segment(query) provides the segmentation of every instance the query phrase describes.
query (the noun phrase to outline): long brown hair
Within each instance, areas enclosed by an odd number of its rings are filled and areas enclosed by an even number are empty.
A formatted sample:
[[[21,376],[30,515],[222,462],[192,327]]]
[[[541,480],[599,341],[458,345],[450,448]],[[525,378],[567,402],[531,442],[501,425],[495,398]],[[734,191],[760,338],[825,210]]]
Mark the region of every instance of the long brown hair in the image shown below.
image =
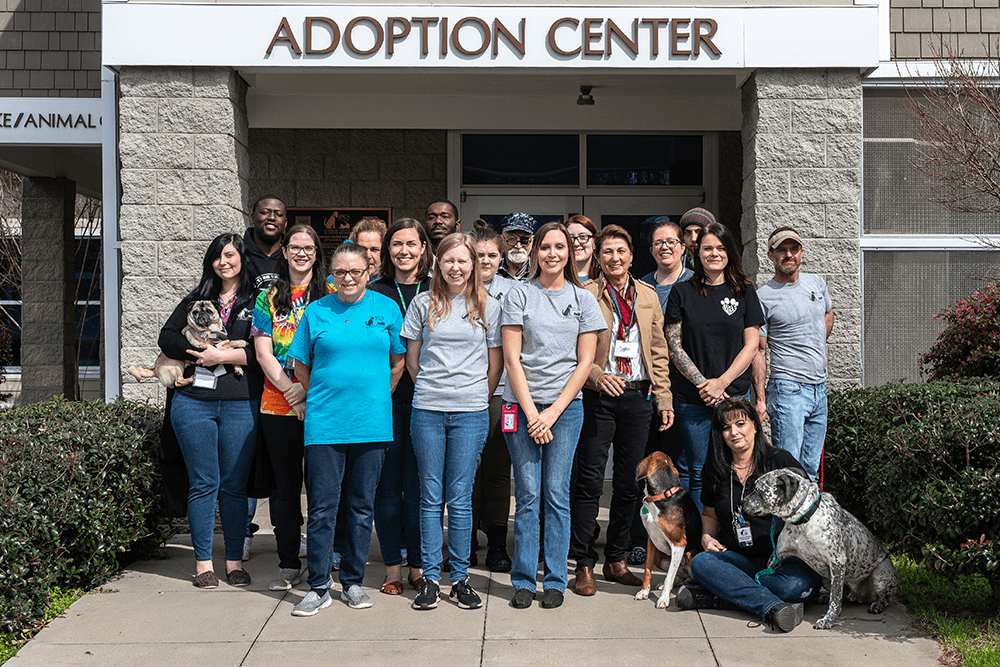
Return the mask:
[[[466,309],[470,316],[469,321],[475,329],[477,318],[488,332],[489,328],[486,313],[489,296],[482,284],[476,264],[476,247],[471,237],[464,233],[456,232],[448,235],[439,242],[436,254],[436,264],[431,281],[430,290],[431,305],[428,314],[428,327],[431,331],[436,324],[450,316],[452,296],[443,274],[443,257],[445,253],[459,246],[465,247],[469,251],[472,268],[470,275],[463,290],[466,297]]]
[[[706,275],[700,259],[700,249],[707,235],[713,235],[720,239],[724,247],[727,257],[727,264],[723,272],[725,283],[730,289],[734,296],[740,297],[744,294],[749,282],[742,268],[741,255],[732,233],[725,227],[715,221],[705,226],[698,236],[698,251],[694,259],[694,275],[689,279],[701,296],[706,296]]]
[[[421,222],[413,218],[401,218],[388,227],[383,237],[380,258],[381,265],[379,275],[388,279],[395,280],[395,266],[392,262],[389,252],[389,245],[393,237],[399,230],[412,228],[417,231],[419,240],[423,245],[423,251],[418,261],[416,275],[418,280],[424,279],[430,271],[432,263],[431,245],[425,225]]]
[[[545,237],[550,231],[557,231],[564,236],[568,251],[566,264],[563,271],[566,281],[578,286],[582,286],[579,280],[572,254],[572,245],[569,233],[565,226],[559,222],[550,222],[541,226],[535,233],[529,259],[531,269],[529,277],[536,278],[541,274],[540,264],[538,260],[539,248]]]
[[[566,222],[567,230],[569,224],[578,224],[588,229],[593,236],[592,240],[594,243],[594,252],[591,257],[589,265],[587,270],[587,274],[590,279],[596,279],[600,273],[599,263],[597,255],[597,241],[599,233],[595,223],[588,217],[583,215],[573,215]],[[571,244],[571,255],[573,248]]]

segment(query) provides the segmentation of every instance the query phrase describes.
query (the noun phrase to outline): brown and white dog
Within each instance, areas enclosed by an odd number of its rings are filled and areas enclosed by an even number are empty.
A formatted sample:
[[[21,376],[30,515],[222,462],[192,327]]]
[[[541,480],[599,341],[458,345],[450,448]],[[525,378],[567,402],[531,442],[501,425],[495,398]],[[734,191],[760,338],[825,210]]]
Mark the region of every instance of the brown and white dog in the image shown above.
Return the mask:
[[[192,346],[201,350],[220,343],[222,348],[246,348],[247,342],[242,340],[230,341],[226,330],[215,304],[206,300],[199,300],[191,303],[188,308],[187,323],[182,332]],[[193,378],[183,378],[184,370],[191,362],[170,359],[161,352],[158,356],[152,369],[131,366],[128,371],[140,382],[142,378],[155,377],[167,388],[187,386],[193,382]],[[240,366],[234,366],[234,374],[242,376],[244,372]]]
[[[648,535],[646,560],[642,588],[635,596],[636,601],[648,599],[651,588],[652,567],[656,566],[667,573],[662,592],[655,607],[662,610],[669,606],[670,596],[676,578],[681,585],[691,579],[690,566],[692,556],[700,550],[701,517],[693,500],[680,484],[679,475],[670,457],[661,452],[655,452],[640,462],[637,468],[637,482],[644,484],[645,494],[640,511],[641,518]]]

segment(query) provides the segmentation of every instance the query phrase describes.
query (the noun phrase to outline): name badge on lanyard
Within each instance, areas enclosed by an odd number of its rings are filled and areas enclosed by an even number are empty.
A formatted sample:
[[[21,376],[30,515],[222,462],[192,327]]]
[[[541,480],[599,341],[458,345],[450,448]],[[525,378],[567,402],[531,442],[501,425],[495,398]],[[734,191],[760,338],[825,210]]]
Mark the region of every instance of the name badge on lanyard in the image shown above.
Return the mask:
[[[639,350],[639,341],[625,341],[615,340],[614,345],[614,356],[617,358],[634,358],[638,356]]]

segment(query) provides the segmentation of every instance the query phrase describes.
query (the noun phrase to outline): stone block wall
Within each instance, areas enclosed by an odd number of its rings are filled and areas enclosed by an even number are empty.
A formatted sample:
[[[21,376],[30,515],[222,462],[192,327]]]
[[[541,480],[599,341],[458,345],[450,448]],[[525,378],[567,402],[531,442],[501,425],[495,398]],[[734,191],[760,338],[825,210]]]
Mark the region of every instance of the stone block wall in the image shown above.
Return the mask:
[[[948,47],[958,55],[969,58],[996,57],[1000,54],[1000,2],[996,0],[890,0],[890,17],[891,51],[894,59],[930,59],[943,52],[947,53]]]
[[[247,225],[249,158],[247,148],[246,83],[230,68],[161,68],[127,67],[120,72],[120,112],[121,208],[119,218],[122,262],[121,319],[123,398],[145,398],[162,402],[166,393],[159,383],[149,380],[140,384],[124,372],[131,365],[150,367],[158,353],[156,342],[160,328],[183,296],[194,287],[201,275],[203,256],[209,241],[225,231],[242,234]]]
[[[447,143],[445,130],[341,129],[256,129],[250,129],[249,138],[251,202],[265,192],[278,196],[289,206],[314,207],[372,207],[391,206],[394,220],[406,217],[421,219],[429,202],[447,196]],[[463,228],[472,229],[470,221]]]
[[[74,255],[74,239],[75,183],[63,178],[26,178],[22,178],[22,198],[21,205],[22,225],[21,290],[22,296],[21,405],[38,402],[60,395],[71,400],[76,399],[76,346]]]
[[[101,0],[0,0],[0,97],[101,97]]]
[[[805,251],[802,270],[822,275],[827,282],[835,313],[835,326],[828,345],[828,376],[831,388],[861,385],[861,287],[859,242],[860,216],[862,136],[861,80],[857,71],[833,70],[757,70],[742,89],[744,165],[742,236],[744,245],[744,262],[748,275],[760,286],[773,276],[773,265],[765,254],[768,235],[778,226],[793,226],[803,236]]]

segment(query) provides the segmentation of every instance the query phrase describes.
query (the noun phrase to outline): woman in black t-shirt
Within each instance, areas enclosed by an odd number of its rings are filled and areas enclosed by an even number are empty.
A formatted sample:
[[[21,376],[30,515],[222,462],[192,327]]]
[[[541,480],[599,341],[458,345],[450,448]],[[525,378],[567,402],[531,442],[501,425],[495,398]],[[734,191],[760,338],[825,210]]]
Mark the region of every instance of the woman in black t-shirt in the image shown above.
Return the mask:
[[[744,397],[724,399],[716,408],[712,416],[710,453],[704,474],[701,552],[694,557],[691,567],[693,575],[703,587],[685,586],[677,593],[677,605],[682,608],[720,608],[723,601],[752,612],[774,628],[787,633],[801,622],[803,603],[813,598],[819,590],[821,577],[795,556],[785,559],[775,571],[767,567],[784,522],[772,516],[751,516],[742,508],[744,496],[753,490],[756,480],[763,474],[772,470],[789,467],[801,469],[801,465],[786,451],[769,445],[763,437],[759,417],[750,402]]]
[[[750,365],[758,347],[760,326],[764,323],[763,313],[754,288],[742,270],[739,248],[729,230],[717,223],[711,223],[700,233],[694,274],[688,281],[676,283],[668,298],[664,320],[672,365],[670,379],[674,395],[675,427],[684,450],[676,462],[681,483],[701,510],[701,476],[707,453],[712,410],[726,397],[747,394],[751,383]]]

